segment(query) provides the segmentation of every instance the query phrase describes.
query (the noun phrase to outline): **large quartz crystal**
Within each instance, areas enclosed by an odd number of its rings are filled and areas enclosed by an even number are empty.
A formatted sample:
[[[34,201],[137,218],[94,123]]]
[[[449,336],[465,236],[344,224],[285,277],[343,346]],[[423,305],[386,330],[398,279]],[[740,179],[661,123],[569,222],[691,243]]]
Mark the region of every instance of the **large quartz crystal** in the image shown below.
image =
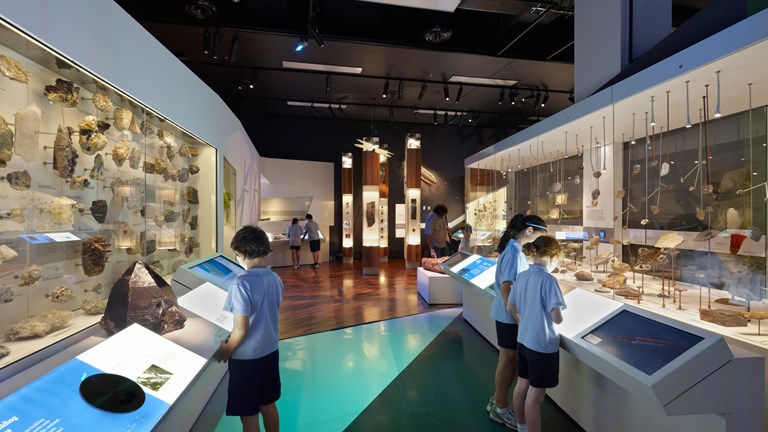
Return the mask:
[[[146,264],[137,261],[121,276],[113,286],[109,298],[104,315],[100,322],[101,327],[110,335],[116,333],[132,324],[137,323],[159,334],[163,334],[183,328],[186,318],[179,308],[175,305],[175,296],[167,282]]]
[[[51,221],[55,223],[59,223],[72,224],[74,221],[74,210],[77,203],[73,200],[63,196],[61,197],[55,197],[50,207],[51,217]]]
[[[5,178],[11,188],[18,191],[22,191],[29,190],[31,186],[31,177],[27,170],[22,171],[13,171],[6,174]]]
[[[36,286],[42,277],[42,268],[37,265],[31,265],[21,272],[18,277],[18,287],[29,286]]]
[[[116,108],[113,113],[114,119],[114,125],[117,130],[121,131],[125,131],[129,130],[130,125],[133,115],[131,111],[123,108]]]
[[[83,299],[81,303],[81,309],[87,314],[92,315],[96,315],[103,314],[105,311],[107,303],[107,299],[98,299],[94,300],[90,299]]]
[[[106,237],[102,236],[97,236],[84,239],[82,243],[82,250],[81,259],[84,275],[93,277],[100,274],[104,271],[106,263],[108,262],[108,256],[111,252],[110,245],[107,241]]]
[[[0,55],[0,73],[12,80],[24,83],[28,83],[30,76],[29,72],[25,70],[22,64],[18,61],[4,55]]]
[[[199,200],[198,193],[197,189],[191,186],[187,186],[186,189],[185,193],[185,197],[188,203],[191,204],[199,204]]]
[[[58,176],[65,179],[69,179],[74,173],[77,164],[78,154],[73,144],[72,137],[73,130],[71,127],[59,125],[57,131],[57,133],[54,144],[53,161],[54,170]]]
[[[8,125],[5,119],[0,114],[0,167],[6,167],[8,161],[10,161],[13,156],[14,148],[14,134]]]
[[[89,208],[91,212],[92,217],[99,223],[103,223],[105,222],[108,210],[108,203],[104,200],[94,200]]]
[[[89,155],[93,155],[106,147],[108,141],[105,132],[111,127],[108,123],[98,120],[93,116],[88,115],[78,124],[79,132],[79,143],[84,153]]]
[[[55,84],[56,85],[46,85],[44,89],[44,94],[50,101],[66,107],[76,107],[79,102],[79,93],[80,87],[75,86],[73,82],[57,78]]]
[[[105,178],[104,167],[104,161],[102,156],[99,152],[94,158],[93,165],[89,173],[89,177],[94,180],[102,180]]]
[[[73,313],[69,311],[51,310],[33,316],[27,317],[17,322],[4,331],[4,339],[7,341],[14,341],[21,338],[42,337],[51,332],[57,330],[64,328],[73,317]]]
[[[0,286],[0,304],[9,303],[13,301],[14,299],[14,293],[11,287],[6,285],[7,286]]]
[[[129,153],[129,141],[118,141],[112,150],[111,156],[114,162],[118,167],[122,167],[128,157]]]
[[[60,285],[53,289],[50,295],[45,295],[51,298],[51,302],[63,304],[68,302],[75,298],[72,288],[66,285]]]
[[[112,112],[113,108],[113,104],[110,98],[103,94],[99,93],[95,93],[92,98],[92,101],[94,105],[99,111],[107,113]]]
[[[40,128],[41,120],[41,109],[34,103],[33,103],[15,113],[15,144],[14,152],[28,162],[32,162],[38,160]]]

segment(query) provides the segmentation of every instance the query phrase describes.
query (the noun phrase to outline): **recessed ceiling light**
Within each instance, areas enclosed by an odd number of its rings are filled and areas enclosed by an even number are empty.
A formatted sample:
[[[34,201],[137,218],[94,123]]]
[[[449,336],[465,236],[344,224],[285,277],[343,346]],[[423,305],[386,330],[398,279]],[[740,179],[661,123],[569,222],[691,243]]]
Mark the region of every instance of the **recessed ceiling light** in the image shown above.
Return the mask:
[[[351,74],[361,74],[363,69],[362,67],[357,67],[341,66],[321,64],[307,63],[287,61],[283,61],[281,65],[285,68],[294,69],[310,70],[330,72],[335,72]]]
[[[509,87],[514,85],[519,82],[515,80],[489,78],[473,77],[453,75],[448,81],[451,82],[471,84],[478,84]]]

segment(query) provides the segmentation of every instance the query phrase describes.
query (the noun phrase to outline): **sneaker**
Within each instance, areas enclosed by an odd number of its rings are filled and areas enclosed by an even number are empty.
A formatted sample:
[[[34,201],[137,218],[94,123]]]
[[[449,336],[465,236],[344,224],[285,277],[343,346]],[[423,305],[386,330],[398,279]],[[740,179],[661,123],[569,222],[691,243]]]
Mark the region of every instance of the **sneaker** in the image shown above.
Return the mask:
[[[294,265],[294,269],[299,269],[299,265]]]
[[[528,432],[528,428],[527,424],[521,425],[523,424],[517,424],[518,432]]]
[[[314,266],[315,269],[319,269],[320,266],[319,263],[315,263]]]
[[[490,411],[489,418],[493,422],[501,424],[512,430],[518,430],[517,425],[515,417],[511,406],[503,409],[500,409],[495,407]]]
[[[492,395],[490,398],[488,403],[486,407],[486,411],[489,413],[494,407],[495,409],[495,401],[494,396],[496,395]]]

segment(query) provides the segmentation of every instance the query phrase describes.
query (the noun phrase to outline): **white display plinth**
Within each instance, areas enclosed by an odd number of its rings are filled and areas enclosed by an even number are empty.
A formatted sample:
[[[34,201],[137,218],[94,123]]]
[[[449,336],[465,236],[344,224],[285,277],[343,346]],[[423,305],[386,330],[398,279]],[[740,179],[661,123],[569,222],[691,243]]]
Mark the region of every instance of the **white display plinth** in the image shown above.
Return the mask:
[[[495,296],[494,292],[486,289],[482,289],[468,285],[463,285],[463,318],[484,337],[489,342],[498,349],[495,326],[495,322],[491,317],[491,309]]]
[[[447,275],[430,271],[419,267],[417,270],[417,293],[429,304],[461,304],[463,299],[462,289],[462,285]]]

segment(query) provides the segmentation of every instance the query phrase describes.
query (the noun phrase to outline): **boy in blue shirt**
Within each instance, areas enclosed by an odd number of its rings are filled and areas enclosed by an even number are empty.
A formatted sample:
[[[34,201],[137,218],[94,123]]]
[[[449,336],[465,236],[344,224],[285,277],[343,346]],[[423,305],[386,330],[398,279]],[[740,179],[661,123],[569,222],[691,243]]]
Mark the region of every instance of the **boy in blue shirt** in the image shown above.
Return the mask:
[[[283,285],[281,280],[264,262],[264,257],[271,251],[267,234],[258,227],[245,226],[236,233],[231,242],[231,247],[239,264],[247,270],[237,277],[228,291],[224,310],[234,313],[234,327],[228,339],[221,342],[221,346],[214,356],[217,361],[229,362],[229,383],[226,415],[240,417],[244,432],[259,431],[259,414],[262,414],[265,431],[270,432],[279,430],[279,417],[276,405],[281,393],[281,384],[279,372],[278,333],[278,314],[282,299]]]

